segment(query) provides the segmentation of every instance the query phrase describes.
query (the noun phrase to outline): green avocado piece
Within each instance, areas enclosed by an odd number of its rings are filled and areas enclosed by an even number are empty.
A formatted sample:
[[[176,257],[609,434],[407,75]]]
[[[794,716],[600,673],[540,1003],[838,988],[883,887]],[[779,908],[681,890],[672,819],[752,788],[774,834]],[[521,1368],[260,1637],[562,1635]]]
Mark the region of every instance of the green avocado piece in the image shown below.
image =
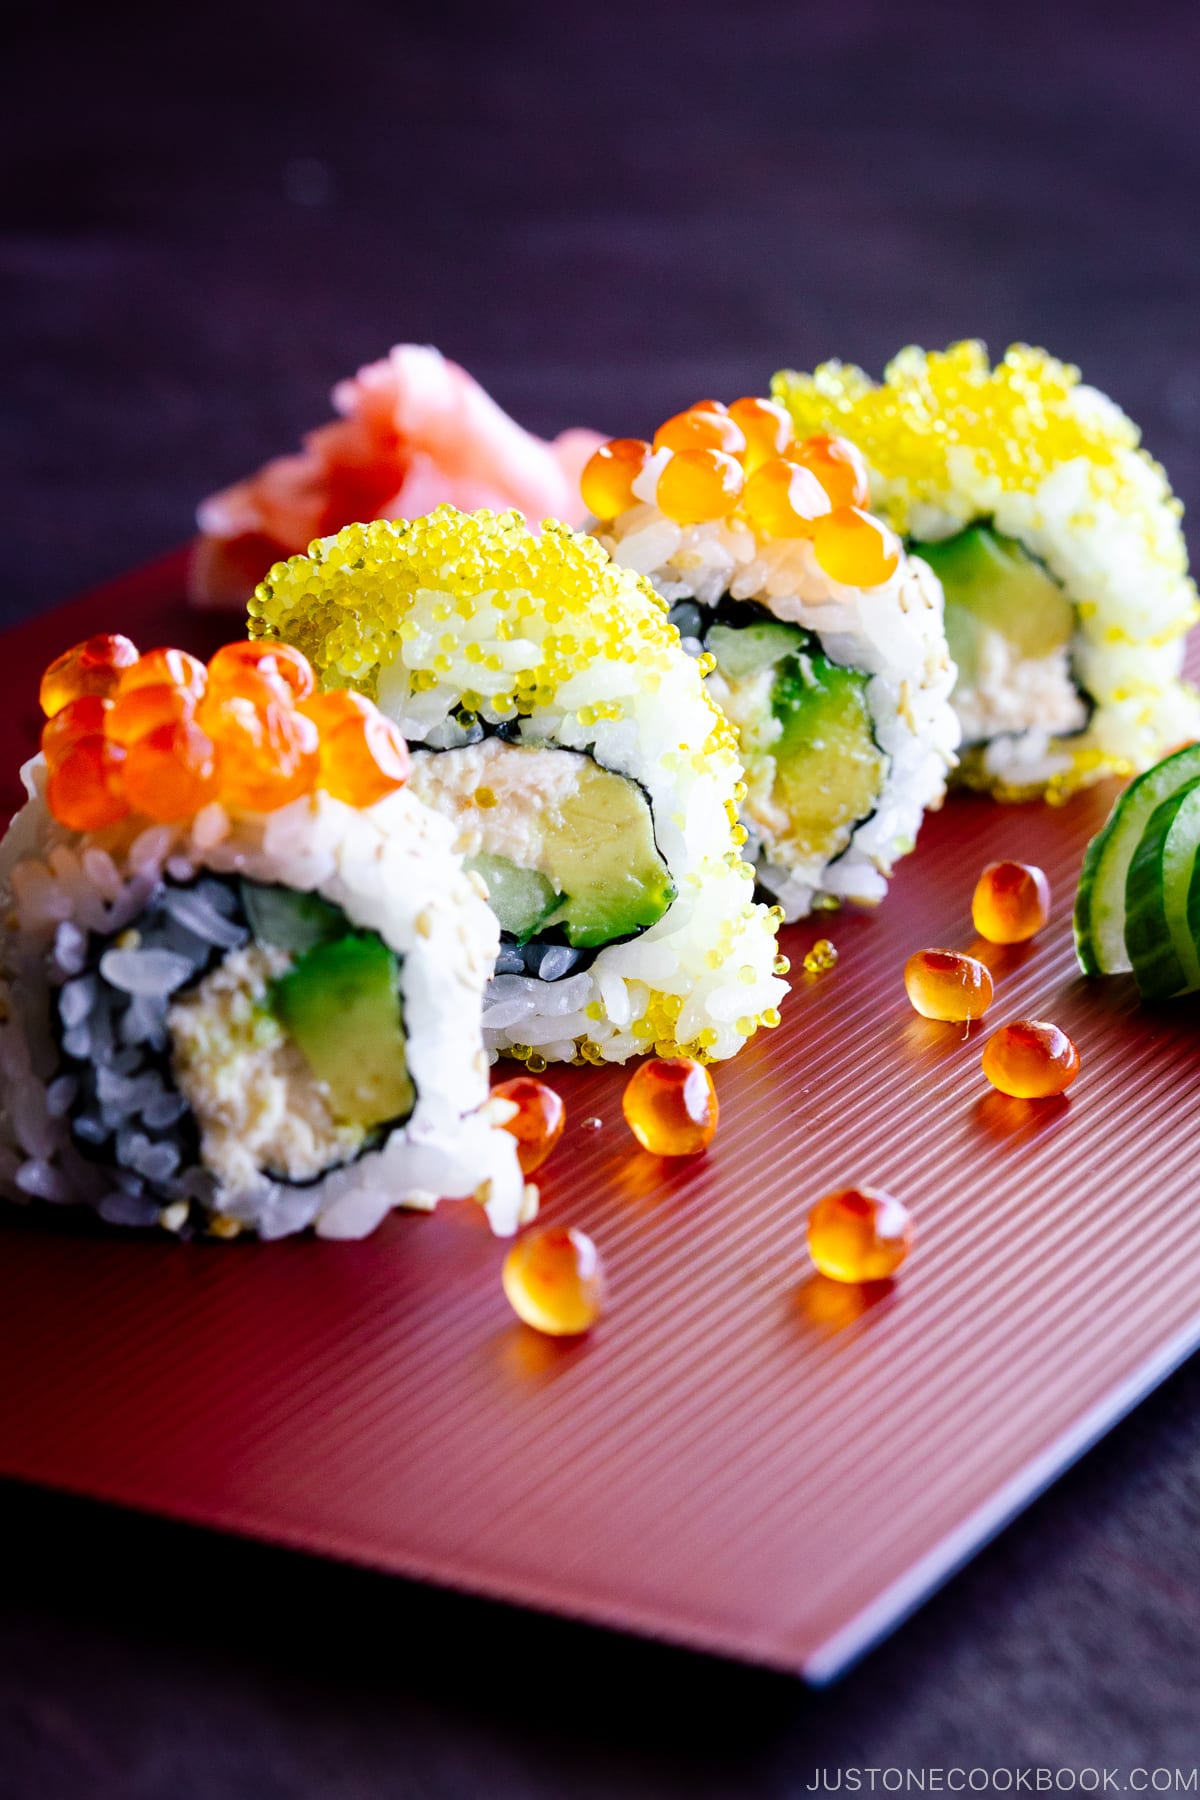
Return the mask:
[[[771,619],[760,619],[742,626],[713,625],[704,638],[704,648],[714,656],[721,674],[730,682],[741,680],[777,663],[786,656],[805,648],[811,636],[802,627]],[[753,608],[747,607],[747,614],[753,619]]]
[[[788,656],[781,665],[772,690],[771,709],[783,730],[770,749],[775,761],[774,798],[789,816],[788,840],[802,856],[815,855],[827,861],[845,849],[856,825],[873,812],[887,774],[887,759],[875,742],[866,694],[868,678],[863,672],[834,663],[819,652]]]
[[[352,932],[309,949],[272,987],[272,1008],[305,1057],[315,1077],[325,1085],[335,1120],[368,1128],[408,1117],[415,1103],[415,1090],[407,1068],[405,1039],[398,987],[398,959],[377,934]]]
[[[543,815],[540,870],[563,898],[543,927],[562,926],[568,943],[575,948],[598,947],[648,928],[664,915],[677,893],[655,840],[652,815],[645,793],[636,783],[580,755],[577,781],[562,802]]]
[[[1040,660],[1069,644],[1075,628],[1075,611],[1066,594],[1044,565],[1015,540],[1000,534],[987,525],[974,525],[942,541],[910,543],[910,550],[924,559],[940,579],[946,599],[945,622],[950,652],[963,683],[971,686],[979,676],[981,634],[986,628],[1007,637],[1023,659]]]
[[[479,873],[487,885],[489,903],[503,930],[509,933],[521,944],[527,943],[557,910],[563,897],[543,875],[534,870],[521,867],[506,857],[481,852],[464,860],[464,866]]]
[[[334,940],[346,933],[348,921],[341,909],[318,894],[294,891],[285,887],[242,880],[240,884],[241,899],[252,933],[258,942],[301,954],[320,944]]]

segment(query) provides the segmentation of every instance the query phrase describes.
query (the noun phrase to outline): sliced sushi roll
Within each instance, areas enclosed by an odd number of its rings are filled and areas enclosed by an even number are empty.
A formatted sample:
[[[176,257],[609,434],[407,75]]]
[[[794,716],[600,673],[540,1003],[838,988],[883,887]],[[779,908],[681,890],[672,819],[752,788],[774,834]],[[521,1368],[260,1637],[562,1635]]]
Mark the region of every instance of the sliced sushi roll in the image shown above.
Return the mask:
[[[46,672],[43,753],[23,771],[30,797],[0,846],[0,885],[9,924],[0,949],[0,1186],[9,1198],[88,1204],[113,1224],[276,1238],[312,1225],[326,1237],[364,1236],[396,1205],[432,1209],[439,1196],[475,1196],[499,1233],[513,1232],[537,1198],[523,1186],[514,1138],[493,1123],[479,1017],[498,938],[494,918],[450,847],[451,829],[407,792],[408,756],[401,734],[358,695],[317,696],[311,669],[294,651],[234,643],[205,665],[176,650],[138,654],[128,639],[98,638],[74,649]]]
[[[352,526],[271,571],[251,602],[251,632],[297,646],[332,689],[349,685],[375,699],[412,745],[411,791],[453,822],[457,847],[485,882],[501,928],[501,946],[483,1017],[485,1043],[538,1069],[550,1060],[622,1061],[641,1051],[719,1059],[733,1055],[762,1025],[775,1026],[785,985],[776,971],[776,916],[753,900],[752,873],[741,857],[736,801],[741,773],[733,738],[650,586],[612,564],[594,540],[551,521],[535,537],[517,514],[461,513],[447,506],[420,520]]]
[[[939,575],[945,592],[947,636],[959,673],[953,700],[963,728],[965,779],[1002,797],[1059,799],[1106,774],[1140,772],[1200,729],[1197,693],[1180,680],[1184,636],[1200,612],[1180,524],[1182,510],[1161,467],[1139,446],[1139,430],[1109,398],[1081,382],[1079,371],[1036,349],[1016,345],[991,369],[983,344],[965,341],[938,353],[906,348],[891,363],[880,386],[852,364],[824,363],[811,375],[782,371],[772,385],[799,432],[843,431],[859,446],[869,463],[873,503]]]
[[[940,805],[960,733],[948,698],[955,674],[946,648],[940,584],[920,559],[906,555],[894,532],[867,512],[866,470],[851,444],[827,437],[798,442],[781,406],[750,396],[726,408],[711,400],[664,423],[652,444],[620,439],[600,449],[585,470],[582,486],[598,539],[616,561],[647,577],[670,607],[669,616],[708,675],[709,690],[735,726],[745,770],[740,812],[758,880],[792,919],[848,899],[872,905],[883,898],[894,863],[912,848],[925,810]]]

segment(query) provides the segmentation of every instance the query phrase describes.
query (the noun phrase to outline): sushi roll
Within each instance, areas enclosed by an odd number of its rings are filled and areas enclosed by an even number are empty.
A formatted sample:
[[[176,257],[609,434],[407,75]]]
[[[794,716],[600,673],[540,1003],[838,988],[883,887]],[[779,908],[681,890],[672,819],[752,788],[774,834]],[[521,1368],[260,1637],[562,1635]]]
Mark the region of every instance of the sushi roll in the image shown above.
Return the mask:
[[[29,798],[0,845],[0,886],[8,925],[0,949],[0,1189],[11,1199],[88,1204],[109,1223],[229,1237],[249,1229],[270,1240],[311,1226],[328,1237],[365,1236],[395,1205],[431,1209],[439,1196],[474,1196],[498,1233],[512,1233],[536,1201],[520,1176],[515,1139],[494,1122],[479,1017],[498,937],[492,914],[450,847],[451,829],[407,792],[408,755],[401,735],[358,695],[317,696],[311,669],[294,651],[233,643],[205,665],[176,649],[139,654],[127,639],[106,636],[77,647],[50,667],[43,682],[43,753],[24,769]]]
[[[945,590],[947,635],[959,673],[953,700],[964,731],[963,775],[971,783],[1006,799],[1046,796],[1052,802],[1105,775],[1138,773],[1200,729],[1198,697],[1180,678],[1184,636],[1198,616],[1196,588],[1188,576],[1180,506],[1161,467],[1139,446],[1139,430],[1109,398],[1081,382],[1079,371],[1027,346],[1013,346],[993,369],[980,342],[963,342],[937,353],[907,348],[890,364],[880,386],[852,364],[826,363],[810,375],[780,372],[772,386],[799,432],[842,431],[857,443],[869,463],[873,503],[937,573]]]
[[[848,900],[872,905],[883,898],[895,862],[913,847],[924,812],[940,805],[960,734],[948,698],[955,676],[946,645],[940,584],[921,560],[906,554],[895,533],[866,511],[866,470],[852,445],[828,437],[798,442],[781,406],[748,396],[727,408],[709,400],[665,422],[652,443],[622,439],[600,449],[585,470],[582,487],[599,541],[619,563],[649,578],[670,609],[669,617],[708,673],[709,690],[736,728],[746,773],[740,811],[759,885],[777,900],[788,920]]]
[[[516,513],[462,513],[445,506],[423,519],[352,526],[272,570],[250,604],[251,635],[295,645],[332,690],[350,686],[375,700],[410,741],[413,793],[452,822],[466,865],[484,880],[501,929],[501,944],[483,1018],[485,1043],[538,1071],[548,1060],[622,1062],[638,1052],[717,1059],[732,1056],[762,1026],[775,1026],[785,985],[777,968],[776,915],[753,900],[752,873],[741,857],[737,805],[741,772],[733,736],[650,586],[612,563],[594,540],[549,520],[535,536]]]

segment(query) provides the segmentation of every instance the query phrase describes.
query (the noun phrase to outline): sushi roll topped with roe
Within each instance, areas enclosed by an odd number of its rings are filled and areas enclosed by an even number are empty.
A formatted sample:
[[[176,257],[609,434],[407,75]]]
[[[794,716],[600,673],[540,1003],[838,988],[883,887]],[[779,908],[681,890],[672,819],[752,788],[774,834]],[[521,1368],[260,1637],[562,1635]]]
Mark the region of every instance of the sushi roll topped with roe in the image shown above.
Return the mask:
[[[89,1204],[111,1223],[231,1236],[246,1228],[272,1238],[313,1225],[326,1236],[362,1236],[395,1205],[430,1208],[440,1195],[474,1195],[499,1231],[512,1231],[530,1209],[512,1137],[492,1124],[479,1010],[498,937],[491,913],[450,847],[451,830],[407,791],[410,759],[402,735],[369,701],[350,693],[319,695],[305,657],[286,647],[230,643],[205,664],[176,648],[139,653],[124,637],[97,637],[67,652],[44,675],[42,753],[24,771],[30,798],[0,846],[0,879],[10,924],[0,949],[0,1189],[13,1199]]]
[[[936,571],[945,590],[947,634],[959,673],[953,700],[963,726],[965,779],[1004,798],[1063,797],[1104,775],[1137,773],[1200,731],[1198,696],[1180,679],[1184,636],[1200,614],[1180,523],[1182,509],[1160,465],[1140,446],[1138,428],[1107,396],[1082,382],[1079,370],[1029,346],[1015,345],[992,368],[983,344],[968,340],[937,353],[908,347],[891,362],[879,384],[854,365],[828,361],[810,374],[783,371],[772,386],[798,433],[842,431],[857,443],[868,465],[872,503]]]

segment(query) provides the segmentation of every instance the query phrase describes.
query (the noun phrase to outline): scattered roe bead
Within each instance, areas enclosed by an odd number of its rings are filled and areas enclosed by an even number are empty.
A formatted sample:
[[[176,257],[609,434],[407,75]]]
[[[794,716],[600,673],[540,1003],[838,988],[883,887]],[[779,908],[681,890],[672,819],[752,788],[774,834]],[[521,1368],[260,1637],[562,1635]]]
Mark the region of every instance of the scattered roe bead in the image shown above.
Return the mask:
[[[224,646],[215,653],[208,666],[208,678],[213,687],[232,694],[256,691],[258,683],[264,682],[282,698],[298,702],[313,694],[316,680],[308,660],[290,645],[268,641],[239,641]]]
[[[129,639],[115,633],[92,637],[70,649],[50,664],[42,677],[39,693],[40,706],[47,717],[52,717],[70,701],[85,696],[111,697],[118,683],[121,671],[137,660],[138,651]]]
[[[788,452],[790,459],[809,469],[819,480],[834,508],[863,508],[869,503],[869,482],[865,459],[855,445],[845,438],[827,434],[817,434],[806,438]]]
[[[987,865],[980,876],[972,899],[972,919],[979,936],[990,942],[1003,945],[1025,942],[1037,934],[1047,924],[1050,908],[1050,887],[1044,872],[1038,867],[1013,861],[1002,861]]]
[[[803,967],[808,974],[815,975],[829,971],[836,965],[838,954],[835,946],[831,940],[822,937],[814,943],[803,959]]]
[[[124,751],[97,734],[78,738],[50,771],[46,793],[47,804],[54,817],[71,829],[79,831],[97,830],[121,820],[128,811],[121,779]]]
[[[818,1271],[836,1281],[854,1283],[884,1280],[893,1275],[909,1254],[914,1236],[911,1215],[903,1202],[880,1190],[866,1187],[839,1190],[818,1200],[808,1218],[808,1247]]]
[[[550,1336],[575,1336],[587,1332],[600,1316],[604,1300],[604,1283],[600,1258],[592,1239],[577,1228],[549,1228],[521,1236],[506,1255],[502,1270],[503,1289],[516,1315],[531,1328]]]
[[[632,486],[651,455],[651,446],[643,440],[630,438],[612,440],[600,446],[584,467],[581,478],[581,494],[584,504],[597,519],[612,520],[633,505],[636,499]]]
[[[724,409],[716,410],[716,403],[702,403],[668,419],[656,431],[653,442],[654,451],[667,448],[677,452],[700,450],[720,451],[737,458],[746,450],[746,437],[739,423]]]
[[[901,542],[885,523],[857,507],[845,506],[836,508],[816,521],[813,534],[816,557],[823,570],[836,581],[850,587],[872,588],[888,580],[900,563]]]
[[[206,667],[200,660],[186,652],[173,648],[163,647],[146,652],[121,673],[117,693],[124,695],[138,689],[165,685],[179,689],[198,698],[204,691],[208,679]]]
[[[793,445],[794,433],[788,413],[782,405],[769,399],[747,396],[734,401],[729,408],[729,415],[741,429],[746,441],[742,459],[747,472],[772,459],[782,457]]]
[[[1069,1036],[1053,1023],[1027,1020],[1008,1023],[989,1036],[982,1058],[983,1072],[991,1084],[1002,1093],[1021,1099],[1037,1099],[1057,1096],[1073,1083],[1080,1071],[1080,1057],[1077,1047]]]
[[[914,952],[905,962],[904,983],[909,1000],[916,1011],[926,1018],[949,1022],[970,1021],[983,1015],[992,1003],[994,992],[991,974],[983,963],[965,954],[937,949]]]
[[[622,1104],[626,1122],[643,1149],[660,1156],[680,1156],[696,1154],[708,1148],[717,1129],[719,1108],[714,1085],[707,1068],[690,1058],[647,1062],[637,1069],[625,1087]]]
[[[743,489],[743,468],[734,456],[715,449],[684,449],[673,455],[658,477],[655,499],[662,512],[679,524],[698,523],[727,516],[737,504]]]
[[[742,499],[743,510],[751,524],[764,535],[774,537],[813,537],[817,519],[830,511],[830,503],[824,488],[810,471],[780,457],[762,462],[747,478]]]
[[[545,1083],[530,1076],[521,1076],[496,1085],[492,1090],[492,1096],[512,1103],[518,1110],[501,1127],[517,1139],[519,1163],[523,1172],[529,1175],[544,1163],[556,1146],[562,1134],[565,1121],[565,1106],[557,1092]]]
[[[124,767],[124,784],[127,801],[136,811],[157,822],[168,823],[188,818],[217,797],[219,789],[214,745],[207,735],[189,718],[158,725],[136,741],[128,750]]]
[[[46,721],[41,734],[41,749],[52,769],[80,739],[89,736],[103,735],[111,702],[98,695],[86,695],[68,702]]]
[[[406,742],[396,726],[362,696],[349,690],[332,690],[303,702],[301,710],[318,728],[320,735],[319,783],[330,795],[356,807],[369,807],[404,785],[410,773],[410,760]]]

